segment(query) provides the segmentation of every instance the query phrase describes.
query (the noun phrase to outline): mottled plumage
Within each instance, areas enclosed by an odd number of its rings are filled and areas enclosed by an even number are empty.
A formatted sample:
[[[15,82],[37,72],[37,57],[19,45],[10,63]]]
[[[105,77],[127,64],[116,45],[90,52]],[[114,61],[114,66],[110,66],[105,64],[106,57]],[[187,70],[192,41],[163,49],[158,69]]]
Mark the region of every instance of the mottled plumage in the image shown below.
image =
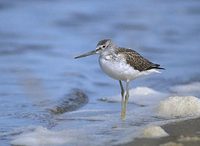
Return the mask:
[[[76,57],[75,58],[75,59],[95,54],[99,54],[99,63],[101,68],[106,74],[114,79],[119,80],[121,92],[122,100],[122,102],[121,119],[125,120],[126,110],[126,106],[128,102],[129,94],[129,83],[130,81],[142,76],[151,74],[152,73],[156,73],[158,69],[163,69],[165,68],[161,68],[159,64],[155,64],[140,55],[140,54],[133,50],[124,48],[118,47],[114,44],[113,43],[111,39],[106,39],[99,41],[97,45],[96,50],[91,51]],[[122,82],[123,80],[126,84],[126,88],[125,91]]]
[[[125,57],[127,64],[128,64],[134,68],[135,69],[141,71],[145,71],[151,69],[165,69],[163,68],[158,67],[160,66],[159,64],[155,64],[151,62],[145,58],[140,55],[140,54],[133,50],[125,48],[120,48],[120,46],[117,50],[116,48],[116,54],[123,54]]]

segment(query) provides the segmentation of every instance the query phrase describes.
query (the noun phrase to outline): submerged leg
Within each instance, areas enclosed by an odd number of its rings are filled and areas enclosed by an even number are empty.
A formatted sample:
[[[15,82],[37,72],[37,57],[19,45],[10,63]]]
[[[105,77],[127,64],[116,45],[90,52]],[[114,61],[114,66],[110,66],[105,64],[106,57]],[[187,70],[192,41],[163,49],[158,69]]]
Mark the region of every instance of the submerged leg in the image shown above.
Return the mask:
[[[129,103],[128,102],[129,96],[129,81],[127,81],[126,84],[126,91],[125,100],[125,104]]]
[[[122,108],[123,106],[122,111],[122,117],[121,115],[122,120],[125,120],[126,116],[126,109],[129,97],[129,81],[126,81],[126,92],[124,93],[126,93],[124,98],[125,98],[123,102],[123,105]]]

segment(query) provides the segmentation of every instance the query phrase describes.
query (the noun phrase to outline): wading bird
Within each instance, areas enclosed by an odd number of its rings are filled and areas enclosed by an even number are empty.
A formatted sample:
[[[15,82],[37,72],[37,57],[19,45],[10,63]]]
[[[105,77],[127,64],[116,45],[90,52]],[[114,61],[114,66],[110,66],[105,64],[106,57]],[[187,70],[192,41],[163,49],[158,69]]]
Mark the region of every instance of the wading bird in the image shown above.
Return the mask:
[[[85,53],[79,56],[75,57],[75,59],[85,57],[90,55],[99,54],[99,63],[102,70],[109,76],[114,79],[119,80],[119,82],[121,90],[122,101],[121,102],[121,119],[124,120],[126,116],[126,107],[128,102],[129,94],[129,82],[139,77],[153,73],[159,73],[158,69],[163,69],[165,68],[161,68],[159,64],[157,64],[153,63],[140,55],[140,54],[133,50],[127,48],[119,47],[113,43],[111,39],[106,39],[99,41],[97,45],[95,50]],[[123,80],[125,83],[125,91],[122,82]]]

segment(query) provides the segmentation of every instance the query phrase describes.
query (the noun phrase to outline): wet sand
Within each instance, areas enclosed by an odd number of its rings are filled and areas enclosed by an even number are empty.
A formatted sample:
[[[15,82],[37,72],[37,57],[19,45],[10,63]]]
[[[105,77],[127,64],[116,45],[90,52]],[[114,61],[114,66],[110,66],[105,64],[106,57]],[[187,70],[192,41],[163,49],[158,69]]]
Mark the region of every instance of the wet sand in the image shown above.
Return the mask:
[[[156,138],[137,138],[133,141],[126,144],[118,145],[121,146],[199,146],[200,144],[200,118],[195,118],[197,119],[192,119],[181,121],[171,123],[161,126],[169,135],[168,137]]]

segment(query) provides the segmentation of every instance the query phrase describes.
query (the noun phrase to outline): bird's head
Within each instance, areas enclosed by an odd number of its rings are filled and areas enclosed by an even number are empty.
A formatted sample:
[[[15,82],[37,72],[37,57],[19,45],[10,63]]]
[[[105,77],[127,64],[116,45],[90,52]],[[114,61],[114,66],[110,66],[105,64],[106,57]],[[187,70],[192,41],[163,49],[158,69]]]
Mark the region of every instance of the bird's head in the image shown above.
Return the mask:
[[[112,45],[112,40],[110,39],[106,39],[99,41],[97,45],[95,50],[91,51],[88,52],[83,54],[76,57],[75,58],[75,59],[85,57],[90,55],[99,54],[101,53],[108,48],[112,47],[113,43]]]
[[[99,41],[96,47],[96,52],[99,53],[103,52],[104,50],[110,47],[111,47],[112,43],[112,40],[110,39],[106,39]]]

